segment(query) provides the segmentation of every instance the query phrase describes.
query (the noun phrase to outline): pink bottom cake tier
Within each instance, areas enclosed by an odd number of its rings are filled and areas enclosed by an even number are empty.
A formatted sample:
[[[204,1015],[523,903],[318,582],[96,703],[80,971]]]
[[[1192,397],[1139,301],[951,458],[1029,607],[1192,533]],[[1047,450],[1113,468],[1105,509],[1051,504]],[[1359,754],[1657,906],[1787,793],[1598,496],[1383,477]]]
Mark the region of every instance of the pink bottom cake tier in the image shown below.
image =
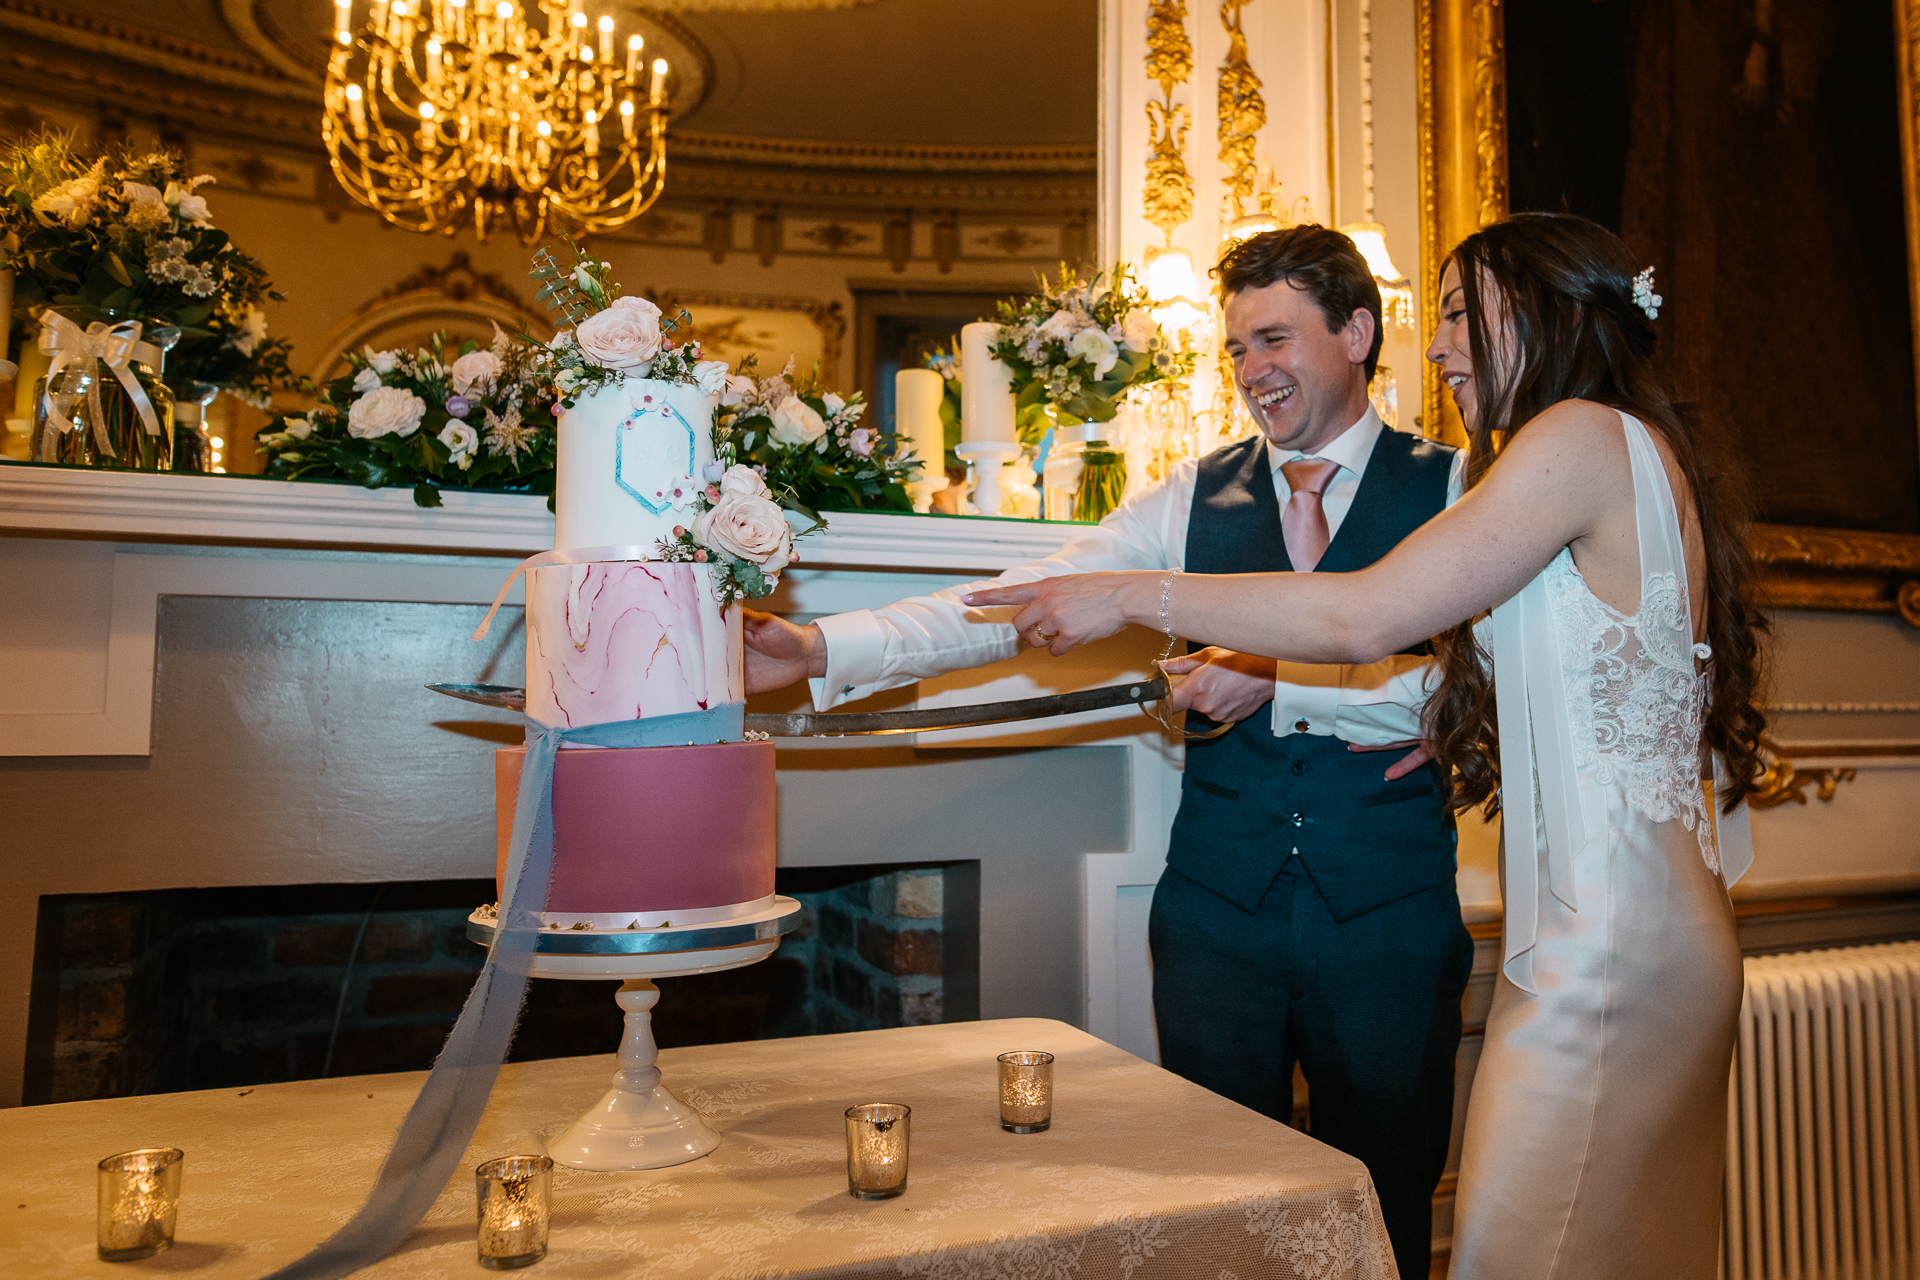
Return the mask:
[[[770,741],[673,747],[563,750],[557,754],[553,785],[554,861],[542,923],[567,928],[618,929],[718,923],[752,914],[771,905],[775,864],[775,747]],[[497,890],[504,875],[526,748],[517,746],[496,751]]]
[[[745,698],[741,609],[720,607],[708,567],[704,564],[614,561],[538,567],[526,574],[526,711],[541,724],[570,728],[703,710]]]

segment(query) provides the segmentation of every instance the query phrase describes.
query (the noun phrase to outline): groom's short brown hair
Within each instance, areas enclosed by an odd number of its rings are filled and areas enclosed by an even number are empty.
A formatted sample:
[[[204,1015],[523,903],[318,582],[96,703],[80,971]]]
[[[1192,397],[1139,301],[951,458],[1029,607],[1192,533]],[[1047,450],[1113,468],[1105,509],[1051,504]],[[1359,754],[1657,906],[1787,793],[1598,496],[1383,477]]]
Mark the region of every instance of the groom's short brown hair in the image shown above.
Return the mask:
[[[1222,300],[1249,288],[1263,288],[1284,281],[1311,294],[1333,333],[1347,326],[1354,311],[1365,308],[1376,322],[1373,342],[1364,366],[1369,381],[1376,371],[1383,338],[1382,302],[1379,288],[1364,257],[1348,236],[1318,224],[1302,224],[1253,236],[1229,247],[1211,273],[1218,281]]]

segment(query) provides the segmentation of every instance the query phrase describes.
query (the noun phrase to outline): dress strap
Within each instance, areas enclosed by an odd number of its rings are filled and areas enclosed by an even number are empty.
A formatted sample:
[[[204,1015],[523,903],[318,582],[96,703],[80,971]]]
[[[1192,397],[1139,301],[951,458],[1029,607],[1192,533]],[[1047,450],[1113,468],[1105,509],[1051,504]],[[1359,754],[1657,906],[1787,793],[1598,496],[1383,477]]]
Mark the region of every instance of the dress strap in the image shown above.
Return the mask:
[[[1560,657],[1558,627],[1542,571],[1517,594],[1494,608],[1492,621],[1497,713],[1501,747],[1502,838],[1505,851],[1503,972],[1517,987],[1534,994],[1532,951],[1536,941],[1541,893],[1540,822],[1545,821],[1545,890],[1577,912],[1573,858],[1601,835],[1587,815],[1575,761]]]

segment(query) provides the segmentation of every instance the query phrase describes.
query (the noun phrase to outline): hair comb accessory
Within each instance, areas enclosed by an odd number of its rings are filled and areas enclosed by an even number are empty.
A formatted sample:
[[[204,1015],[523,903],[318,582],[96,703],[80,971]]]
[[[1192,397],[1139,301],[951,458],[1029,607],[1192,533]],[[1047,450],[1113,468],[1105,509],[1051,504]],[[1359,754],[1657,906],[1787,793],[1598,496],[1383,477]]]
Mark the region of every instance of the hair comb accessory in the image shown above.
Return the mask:
[[[1650,266],[1633,278],[1633,302],[1645,312],[1649,320],[1657,319],[1660,307],[1664,301],[1663,296],[1653,293],[1653,280],[1654,268]]]

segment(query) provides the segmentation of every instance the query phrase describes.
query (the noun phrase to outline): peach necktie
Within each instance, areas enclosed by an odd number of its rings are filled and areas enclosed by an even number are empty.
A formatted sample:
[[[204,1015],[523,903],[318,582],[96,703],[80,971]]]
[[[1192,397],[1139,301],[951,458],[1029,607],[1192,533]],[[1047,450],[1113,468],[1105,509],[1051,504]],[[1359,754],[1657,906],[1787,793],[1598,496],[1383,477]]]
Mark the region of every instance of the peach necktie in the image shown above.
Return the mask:
[[[1329,528],[1322,504],[1322,495],[1340,469],[1340,463],[1324,459],[1302,457],[1282,464],[1281,469],[1292,491],[1281,520],[1284,543],[1295,571],[1306,572],[1313,570],[1325,552],[1330,542]]]

